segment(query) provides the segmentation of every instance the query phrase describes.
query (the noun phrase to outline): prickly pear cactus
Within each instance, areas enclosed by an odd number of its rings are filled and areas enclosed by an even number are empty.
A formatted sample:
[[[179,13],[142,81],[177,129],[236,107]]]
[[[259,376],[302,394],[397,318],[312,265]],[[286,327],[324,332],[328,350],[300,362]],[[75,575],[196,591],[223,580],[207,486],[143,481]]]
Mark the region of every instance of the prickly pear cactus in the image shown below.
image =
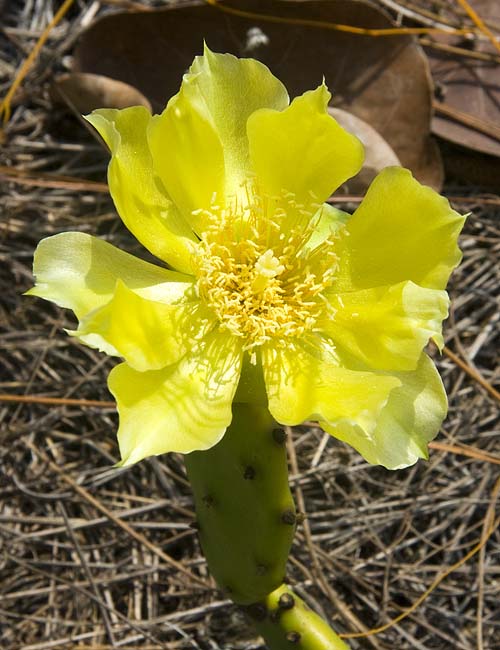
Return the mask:
[[[295,529],[296,516],[294,503],[289,489],[284,432],[277,427],[265,408],[243,404],[233,404],[233,422],[219,443],[208,451],[194,452],[185,456],[185,463],[194,494],[201,543],[211,571],[218,583],[237,604],[249,604],[263,599],[283,582],[286,564]]]
[[[248,608],[248,612],[253,620],[257,630],[264,638],[269,650],[350,650],[337,634],[316,614],[286,585],[281,585],[264,599]]]

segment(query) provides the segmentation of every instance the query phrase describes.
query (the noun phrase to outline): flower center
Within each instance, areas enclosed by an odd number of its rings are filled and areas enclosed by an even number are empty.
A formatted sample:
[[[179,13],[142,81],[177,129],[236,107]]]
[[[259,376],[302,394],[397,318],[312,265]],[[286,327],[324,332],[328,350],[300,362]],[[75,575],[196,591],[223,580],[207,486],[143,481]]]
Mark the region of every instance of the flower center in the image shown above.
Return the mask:
[[[313,219],[314,214],[297,205],[290,194],[272,199],[258,197],[247,189],[244,202],[233,199],[224,209],[213,203],[210,209],[203,212],[207,225],[202,237],[195,260],[195,267],[198,280],[197,285],[200,296],[213,310],[222,327],[244,340],[244,349],[250,350],[273,339],[279,345],[291,338],[314,332],[317,319],[330,307],[323,293],[333,282],[338,259],[333,250],[333,235],[328,236],[320,245],[312,250],[308,249],[308,242],[317,224],[317,218]]]

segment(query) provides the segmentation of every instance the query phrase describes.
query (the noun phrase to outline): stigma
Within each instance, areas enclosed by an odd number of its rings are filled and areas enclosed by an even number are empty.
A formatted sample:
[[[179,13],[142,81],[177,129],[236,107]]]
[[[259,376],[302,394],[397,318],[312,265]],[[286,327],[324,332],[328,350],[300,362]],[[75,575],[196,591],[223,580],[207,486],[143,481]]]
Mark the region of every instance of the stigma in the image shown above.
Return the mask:
[[[285,270],[285,266],[280,263],[279,259],[275,257],[272,250],[270,248],[257,259],[254,266],[255,270],[255,277],[252,283],[252,289],[254,293],[262,293],[270,283],[272,279],[278,276]]]

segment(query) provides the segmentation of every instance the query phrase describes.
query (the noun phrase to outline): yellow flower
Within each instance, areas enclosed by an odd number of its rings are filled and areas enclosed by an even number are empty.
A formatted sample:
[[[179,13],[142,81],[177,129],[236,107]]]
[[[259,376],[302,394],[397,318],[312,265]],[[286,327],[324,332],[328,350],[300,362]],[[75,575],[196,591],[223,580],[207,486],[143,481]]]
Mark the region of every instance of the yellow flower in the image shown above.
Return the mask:
[[[131,233],[170,268],[149,264],[82,232],[63,233],[41,241],[33,265],[38,284],[29,292],[73,310],[80,322],[74,335],[89,345],[125,359],[109,375],[109,387],[117,402],[120,418],[118,437],[124,465],[167,451],[187,452],[210,448],[220,440],[230,422],[232,401],[266,403],[277,422],[291,425],[314,419],[328,432],[355,447],[370,462],[393,468],[406,466],[427,455],[426,443],[436,434],[446,412],[446,398],[436,368],[423,351],[430,337],[441,346],[441,322],[447,315],[446,281],[461,257],[456,241],[464,219],[452,210],[446,200],[420,184],[404,169],[388,168],[377,177],[353,217],[323,203],[336,188],[359,171],[363,158],[362,145],[326,113],[330,94],[324,84],[290,102],[285,88],[261,62],[206,51],[185,75],[180,90],[161,115],[152,117],[144,107],[96,111],[87,118],[110,147],[109,185],[117,210]]]

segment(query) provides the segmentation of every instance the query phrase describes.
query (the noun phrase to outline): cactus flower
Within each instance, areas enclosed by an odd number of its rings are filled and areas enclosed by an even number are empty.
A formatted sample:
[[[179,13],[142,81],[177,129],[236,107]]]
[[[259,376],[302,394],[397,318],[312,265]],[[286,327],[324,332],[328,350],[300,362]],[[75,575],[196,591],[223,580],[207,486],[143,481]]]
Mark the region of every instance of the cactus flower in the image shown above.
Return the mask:
[[[260,61],[212,53],[208,48],[196,59],[162,114],[151,116],[145,107],[96,111],[87,117],[111,150],[108,180],[116,208],[129,231],[164,264],[154,266],[83,232],[67,232],[43,240],[35,251],[36,286],[28,292],[73,310],[80,324],[72,334],[84,343],[124,360],[109,373],[109,388],[116,399],[120,420],[118,436],[123,465],[168,451],[187,452],[214,447],[232,420],[232,402],[266,404],[277,422],[294,426],[306,420],[317,421],[325,431],[355,447],[368,461],[392,468],[404,467],[427,455],[427,442],[435,436],[446,413],[446,398],[438,373],[424,350],[430,338],[442,346],[441,326],[449,308],[445,283],[461,257],[456,241],[464,220],[437,193],[415,181],[407,170],[390,167],[378,175],[352,217],[324,203],[333,191],[361,169],[363,146],[326,113],[330,94],[324,84],[290,101],[285,88]]]

